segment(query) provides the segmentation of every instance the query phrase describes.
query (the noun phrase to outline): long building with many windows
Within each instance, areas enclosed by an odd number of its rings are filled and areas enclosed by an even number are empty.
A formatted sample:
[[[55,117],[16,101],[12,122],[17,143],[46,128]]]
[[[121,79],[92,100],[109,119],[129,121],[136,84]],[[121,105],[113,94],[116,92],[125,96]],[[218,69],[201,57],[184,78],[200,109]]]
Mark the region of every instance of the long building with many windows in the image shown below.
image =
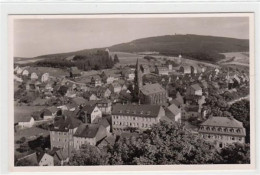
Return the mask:
[[[146,105],[140,104],[142,105],[126,104],[117,104],[113,106],[112,115],[112,126],[113,132],[127,131],[131,128],[135,128],[143,130],[148,129],[154,124],[159,123],[160,119],[164,116],[165,116],[165,112],[163,108],[161,106],[157,105]]]
[[[211,117],[208,119],[200,125],[199,132],[205,140],[212,142],[219,148],[222,148],[230,144],[237,142],[244,143],[245,141],[246,132],[244,126],[243,128],[243,123],[237,120],[232,117]]]

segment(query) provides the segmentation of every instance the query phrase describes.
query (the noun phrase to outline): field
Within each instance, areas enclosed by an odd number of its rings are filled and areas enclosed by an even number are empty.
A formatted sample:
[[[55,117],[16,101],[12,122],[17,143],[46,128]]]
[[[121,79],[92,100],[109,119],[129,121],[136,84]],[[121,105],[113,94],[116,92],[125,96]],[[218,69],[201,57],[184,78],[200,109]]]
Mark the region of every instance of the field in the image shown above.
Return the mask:
[[[23,116],[27,116],[32,114],[32,112],[37,111],[39,111],[45,108],[45,106],[20,106],[14,105],[14,121],[16,121],[16,119],[21,117]]]
[[[30,73],[35,72],[38,74],[36,75],[42,75],[44,73],[49,73],[49,75],[54,77],[67,76],[69,75],[69,72],[65,70],[59,68],[45,67],[32,67],[28,68],[28,70]]]
[[[245,66],[249,66],[249,53],[247,52],[231,52],[227,53],[221,53],[226,57],[225,59],[218,62],[220,64],[229,64],[238,65]]]
[[[118,57],[121,65],[131,65],[136,64],[137,57],[138,59],[139,57],[139,63],[144,64],[149,64],[147,60],[143,59],[144,56],[143,55],[139,55],[134,53],[118,52],[110,52],[112,57],[113,57],[116,53]]]

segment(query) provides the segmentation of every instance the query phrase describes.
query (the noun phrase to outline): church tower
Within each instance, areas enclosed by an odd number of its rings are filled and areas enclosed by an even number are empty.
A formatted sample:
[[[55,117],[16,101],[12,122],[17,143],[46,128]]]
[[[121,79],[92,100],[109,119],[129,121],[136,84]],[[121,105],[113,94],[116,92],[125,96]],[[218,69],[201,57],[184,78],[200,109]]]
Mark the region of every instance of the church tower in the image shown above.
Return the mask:
[[[137,97],[139,96],[139,92],[143,85],[142,76],[142,72],[139,64],[139,60],[137,58],[135,73],[135,79],[134,84],[135,82],[135,90]]]

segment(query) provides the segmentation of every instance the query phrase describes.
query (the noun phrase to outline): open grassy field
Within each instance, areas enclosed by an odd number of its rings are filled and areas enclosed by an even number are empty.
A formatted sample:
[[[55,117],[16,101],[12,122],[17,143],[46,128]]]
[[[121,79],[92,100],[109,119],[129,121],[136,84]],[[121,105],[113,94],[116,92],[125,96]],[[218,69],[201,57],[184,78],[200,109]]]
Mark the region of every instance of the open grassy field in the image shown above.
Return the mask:
[[[21,106],[14,105],[14,121],[16,121],[16,118],[23,116],[27,116],[32,114],[35,111],[39,111],[45,108],[45,106]]]
[[[227,53],[221,53],[226,57],[225,59],[218,62],[220,64],[228,64],[249,66],[249,53],[247,52],[231,52]]]
[[[114,56],[116,53],[118,57],[121,65],[131,65],[136,64],[136,61],[138,57],[140,63],[143,64],[149,64],[147,60],[143,59],[144,55],[139,55],[134,53],[118,52],[110,52],[112,57],[114,57]]]

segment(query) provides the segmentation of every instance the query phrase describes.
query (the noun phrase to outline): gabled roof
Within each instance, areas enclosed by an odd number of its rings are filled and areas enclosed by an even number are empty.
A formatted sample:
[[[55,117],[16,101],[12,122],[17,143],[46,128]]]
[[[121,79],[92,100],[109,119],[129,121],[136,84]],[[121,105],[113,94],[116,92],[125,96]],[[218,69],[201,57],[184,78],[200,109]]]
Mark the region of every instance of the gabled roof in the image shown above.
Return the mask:
[[[204,122],[200,125],[214,126],[231,127],[239,128],[243,128],[243,123],[231,117],[211,117],[209,118]]]
[[[98,125],[99,124],[105,127],[105,128],[109,126],[110,126],[110,125],[106,118],[102,118],[98,121]]]
[[[60,117],[56,117],[54,121],[54,126],[50,129],[53,131],[61,131],[66,132],[70,129],[73,129],[78,127],[82,122],[74,117],[68,116],[64,116],[64,115]]]
[[[87,114],[91,114],[95,108],[97,106],[95,105],[85,105],[82,109],[83,112],[84,110]]]
[[[105,131],[105,129],[102,125],[94,124],[83,124],[79,126],[74,135],[74,136],[78,137],[89,138],[95,138],[97,136],[100,129],[104,129],[102,130]],[[105,134],[103,138],[106,136]],[[97,141],[99,139],[98,137]]]
[[[72,99],[72,103],[76,103],[74,104],[79,105],[85,104],[87,100],[82,97],[76,97]]]
[[[198,84],[194,84],[190,86],[195,90],[202,90],[202,89]]]
[[[125,115],[147,117],[157,117],[161,108],[161,106],[157,105],[150,105],[144,104],[140,105],[126,104],[117,104],[113,106],[112,115]]]
[[[181,111],[175,104],[174,104],[172,104],[167,108],[172,114],[177,115],[182,112]]]
[[[156,83],[154,84],[147,84],[143,86],[140,90],[144,95],[154,94],[155,93],[165,92],[165,90],[160,84]]]

